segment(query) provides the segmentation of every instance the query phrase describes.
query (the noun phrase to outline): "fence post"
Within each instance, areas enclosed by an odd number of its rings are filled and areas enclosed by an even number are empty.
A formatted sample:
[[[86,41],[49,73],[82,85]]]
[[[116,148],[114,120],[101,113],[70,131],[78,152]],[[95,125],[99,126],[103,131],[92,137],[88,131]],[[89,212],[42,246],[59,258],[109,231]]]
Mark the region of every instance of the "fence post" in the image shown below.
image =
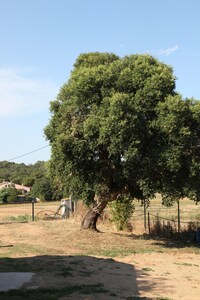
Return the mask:
[[[70,217],[73,215],[74,211],[74,206],[73,195],[73,191],[71,191],[69,198],[70,213]]]
[[[180,201],[178,198],[177,202],[178,206],[178,234],[180,234]]]
[[[148,211],[148,230],[150,236],[150,213]]]
[[[32,221],[35,221],[35,215],[34,210],[35,206],[34,208],[35,205],[35,202],[33,198],[32,200]]]
[[[143,202],[144,204],[144,228],[146,233],[146,229],[147,225],[146,222],[147,224],[146,219],[146,200],[145,198]]]

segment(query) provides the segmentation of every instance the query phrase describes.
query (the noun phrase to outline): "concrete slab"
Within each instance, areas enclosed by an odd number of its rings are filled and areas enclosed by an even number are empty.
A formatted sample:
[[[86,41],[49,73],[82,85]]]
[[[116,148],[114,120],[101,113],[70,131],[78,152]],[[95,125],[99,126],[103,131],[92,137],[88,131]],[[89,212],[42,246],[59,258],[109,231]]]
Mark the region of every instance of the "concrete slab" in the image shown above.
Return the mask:
[[[7,291],[13,289],[17,289],[21,287],[24,283],[26,283],[30,282],[34,274],[35,273],[27,272],[1,272],[0,275],[0,291]]]

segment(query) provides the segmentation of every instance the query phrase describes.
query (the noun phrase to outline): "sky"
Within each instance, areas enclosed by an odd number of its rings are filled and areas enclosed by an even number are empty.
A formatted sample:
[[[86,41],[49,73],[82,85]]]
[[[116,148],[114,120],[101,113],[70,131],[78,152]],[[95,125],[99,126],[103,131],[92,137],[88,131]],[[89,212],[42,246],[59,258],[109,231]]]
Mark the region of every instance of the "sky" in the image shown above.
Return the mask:
[[[38,161],[42,160],[46,161],[50,159],[51,149],[44,135],[44,129],[51,117],[49,110],[49,103],[56,98],[60,88],[68,80],[76,59],[81,53],[97,51],[102,52],[112,52],[122,57],[126,55],[148,53],[162,62],[172,66],[176,77],[176,89],[184,98],[193,97],[200,100],[200,37],[199,33],[200,23],[199,13],[200,9],[200,0],[194,0],[0,0],[0,124],[1,132],[0,161],[11,161],[17,163],[33,164]]]

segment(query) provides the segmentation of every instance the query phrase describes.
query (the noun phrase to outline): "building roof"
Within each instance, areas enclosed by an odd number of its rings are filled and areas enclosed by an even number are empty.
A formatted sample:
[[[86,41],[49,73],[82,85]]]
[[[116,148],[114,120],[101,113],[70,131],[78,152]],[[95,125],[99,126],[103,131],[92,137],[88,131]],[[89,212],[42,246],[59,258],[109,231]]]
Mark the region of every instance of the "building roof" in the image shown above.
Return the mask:
[[[32,187],[24,186],[23,184],[19,185],[21,184],[16,184],[12,182],[8,181],[4,181],[0,183],[0,189],[12,187],[16,188],[18,190],[27,191],[25,192],[30,192],[31,188]]]

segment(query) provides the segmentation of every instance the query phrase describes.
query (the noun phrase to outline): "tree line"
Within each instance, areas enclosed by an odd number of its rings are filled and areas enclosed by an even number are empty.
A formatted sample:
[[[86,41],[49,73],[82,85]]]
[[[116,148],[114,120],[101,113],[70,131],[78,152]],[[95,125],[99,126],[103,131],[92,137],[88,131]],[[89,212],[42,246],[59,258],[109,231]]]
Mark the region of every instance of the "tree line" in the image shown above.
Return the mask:
[[[53,182],[49,176],[48,169],[48,163],[43,161],[39,161],[34,164],[27,165],[23,163],[17,163],[5,161],[0,161],[0,182],[7,181],[17,184],[22,184],[26,186],[31,187],[31,192],[26,197],[37,197],[43,200],[56,200],[62,198],[63,194],[61,190],[59,191],[53,184]],[[9,189],[7,188],[0,190],[0,202],[10,202],[14,201],[20,192],[11,186]]]

